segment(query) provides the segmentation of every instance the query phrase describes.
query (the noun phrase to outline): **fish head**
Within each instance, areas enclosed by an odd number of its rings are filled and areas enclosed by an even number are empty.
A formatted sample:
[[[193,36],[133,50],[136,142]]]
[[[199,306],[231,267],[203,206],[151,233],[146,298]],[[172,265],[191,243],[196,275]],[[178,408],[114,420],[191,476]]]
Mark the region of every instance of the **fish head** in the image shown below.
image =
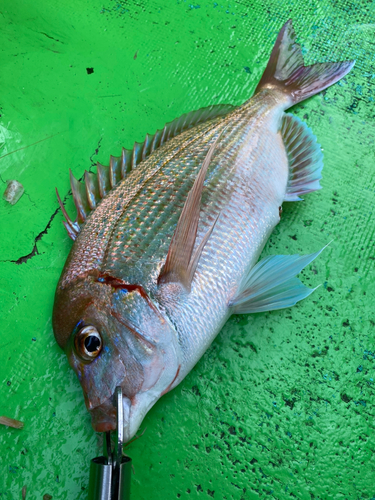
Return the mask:
[[[107,276],[101,276],[96,273],[76,280],[64,288],[60,284],[56,292],[53,316],[53,327],[56,340],[67,356],[69,363],[77,375],[83,390],[86,406],[92,417],[92,426],[96,432],[115,430],[117,419],[114,397],[116,387],[121,386],[123,397],[124,423],[124,441],[131,439],[135,434],[147,412],[160,397],[171,389],[177,378],[180,368],[180,353],[176,332],[168,320],[159,310],[140,286],[126,284],[121,280]]]

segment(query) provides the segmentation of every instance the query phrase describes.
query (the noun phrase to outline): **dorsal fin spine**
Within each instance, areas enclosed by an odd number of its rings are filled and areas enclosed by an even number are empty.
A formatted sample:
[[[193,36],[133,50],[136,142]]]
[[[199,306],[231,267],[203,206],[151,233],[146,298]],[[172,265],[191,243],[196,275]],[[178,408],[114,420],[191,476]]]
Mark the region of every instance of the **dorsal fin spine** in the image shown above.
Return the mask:
[[[165,141],[166,136],[167,132],[167,125],[165,125],[162,131],[162,135],[161,137],[160,144],[163,144]]]
[[[128,150],[124,148],[122,150],[122,155],[121,174],[121,178],[125,178],[127,174],[131,171],[132,163],[132,150]]]
[[[111,155],[110,158],[110,163],[109,172],[111,188],[113,188],[121,179],[121,157],[116,157]]]
[[[89,205],[91,210],[95,209],[96,207],[97,199],[95,191],[96,191],[95,187],[95,178],[93,174],[91,174],[87,171],[85,171],[85,178],[86,194]]]
[[[70,171],[70,180],[73,197],[74,203],[76,207],[77,211],[77,221],[80,223],[84,222],[86,218],[89,211],[89,207],[86,194],[86,189],[84,185],[80,183],[80,181],[75,178],[71,170]]]
[[[113,160],[114,158],[111,154],[110,158],[109,169],[109,178],[111,189],[115,186],[116,182],[116,174],[114,162]]]
[[[74,230],[67,221],[63,221],[63,224],[67,231],[70,238],[74,241],[76,238],[79,232],[79,225],[78,227],[78,231]]]
[[[171,139],[170,138],[174,136],[176,125],[175,125],[171,127],[170,127],[167,132],[166,139],[167,141]]]
[[[157,130],[154,136],[151,147],[151,152],[152,152],[158,148],[161,143],[161,139],[163,131],[163,129],[159,130]]]
[[[132,170],[136,168],[136,167],[140,161],[140,158],[139,158],[141,155],[142,149],[140,148],[141,144],[137,142],[135,142],[133,147],[132,166]]]
[[[142,161],[146,159],[149,156],[152,142],[153,136],[149,134],[146,134],[146,136],[142,149],[141,155],[141,159]]]
[[[70,238],[74,241],[79,232],[80,228],[78,222],[72,222],[72,221],[67,213],[62,201],[59,195],[57,188],[56,189],[56,193],[60,207],[64,216],[66,220],[62,222],[67,231]]]
[[[142,157],[143,143],[140,143],[136,142],[136,153],[135,166],[136,166],[142,161]]]
[[[162,129],[158,129],[153,135],[147,134],[144,143],[138,143],[136,142],[131,150],[122,147],[122,153],[120,157],[111,156],[109,168],[97,162],[97,175],[89,172],[85,173],[85,182],[81,183],[73,177],[72,186],[72,190],[74,188],[75,197],[74,201],[77,209],[77,216],[74,223],[68,217],[66,227],[70,236],[73,240],[79,231],[79,224],[83,223],[90,211],[95,209],[100,200],[122,179],[124,179],[140,162],[144,160],[159,147],[163,145],[170,139],[193,126],[211,119],[223,116],[234,110],[236,107],[229,105],[214,105],[181,115],[180,117],[166,124]]]
[[[180,119],[169,129],[169,130],[167,138],[168,138],[169,141],[170,137],[174,136],[176,134],[176,130],[178,130],[178,127]]]
[[[98,182],[100,197],[102,198],[106,195],[109,190],[109,183],[108,168],[103,165],[99,163],[97,163],[97,170]]]

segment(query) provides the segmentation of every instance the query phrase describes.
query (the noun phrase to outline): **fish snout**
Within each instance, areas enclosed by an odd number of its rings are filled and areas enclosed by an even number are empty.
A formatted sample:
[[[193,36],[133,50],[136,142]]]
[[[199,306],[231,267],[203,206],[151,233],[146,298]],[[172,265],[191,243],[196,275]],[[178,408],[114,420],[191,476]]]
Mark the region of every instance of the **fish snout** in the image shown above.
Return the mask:
[[[107,399],[104,403],[90,410],[89,409],[91,416],[93,429],[97,432],[107,432],[116,430],[117,424],[117,411],[113,397]],[[126,442],[132,438],[137,429],[130,436],[130,420],[131,400],[123,395],[123,430],[124,442]]]
[[[97,432],[104,432],[111,431],[116,429],[117,421],[116,409],[113,403],[112,398],[108,398],[105,402],[98,406],[94,408],[89,410],[91,416],[93,429]]]

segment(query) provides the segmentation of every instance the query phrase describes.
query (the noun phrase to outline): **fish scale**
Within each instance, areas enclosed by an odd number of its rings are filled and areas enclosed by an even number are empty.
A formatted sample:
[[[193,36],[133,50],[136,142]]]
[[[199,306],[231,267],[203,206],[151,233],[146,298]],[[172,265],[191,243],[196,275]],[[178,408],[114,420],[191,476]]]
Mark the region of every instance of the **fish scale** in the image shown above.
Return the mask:
[[[133,151],[123,150],[121,158],[111,157],[109,169],[99,165],[97,177],[86,174],[84,185],[71,177],[72,191],[78,215],[73,223],[62,206],[69,235],[75,240],[56,291],[53,320],[55,336],[80,380],[94,429],[98,431],[114,430],[116,424],[113,395],[120,386],[123,398],[124,436],[126,440],[133,437],[147,412],[161,396],[175,387],[199,360],[231,314],[260,312],[290,307],[313,292],[295,276],[321,253],[270,256],[256,262],[275,225],[279,222],[283,201],[300,201],[300,195],[319,189],[322,167],[322,153],[314,135],[298,118],[284,113],[286,109],[334,83],[349,72],[354,62],[325,63],[305,67],[290,20],[280,31],[266,69],[251,99],[238,108],[221,106],[199,110],[181,117],[134,146]]]
[[[257,126],[267,104],[261,99],[250,106],[245,105],[237,111],[229,114],[225,120],[216,125],[199,126],[200,137],[194,140],[194,144],[190,143],[190,147],[194,146],[194,154],[185,156],[183,151],[173,160],[169,162],[147,181],[147,185],[136,195],[121,217],[117,221],[101,267],[103,271],[120,277],[130,283],[140,283],[148,289],[152,289],[155,282],[150,282],[149,277],[155,276],[155,268],[159,270],[165,259],[169,242],[185,200],[210,145],[219,132],[226,128],[228,134],[224,144],[212,162],[203,193],[200,224],[202,237],[198,236],[196,245],[199,244],[208,226],[212,223],[213,214],[217,214],[227,202],[232,189],[225,189],[229,180],[240,173],[234,160],[240,149],[244,138],[250,129]],[[168,147],[173,150],[184,137],[172,140]],[[158,204],[153,211],[153,192],[158,197]],[[247,171],[248,157],[242,176],[252,175]],[[197,130],[191,129],[186,135],[197,136]],[[141,272],[135,263],[141,263],[143,268]],[[122,183],[133,182],[130,177]],[[233,162],[232,166],[228,166],[228,160]],[[211,210],[216,204],[216,211]],[[151,164],[152,157],[148,160]],[[223,231],[228,230],[224,226]]]
[[[146,200],[148,211],[150,207],[150,199],[141,192],[151,183],[154,183],[151,189],[161,201],[160,208],[154,216],[160,218],[159,223],[165,222],[171,229],[166,235],[152,230],[148,232],[148,239],[170,237],[178,218],[175,203],[180,210],[207,151],[210,141],[219,130],[225,128],[228,122],[233,122],[232,141],[241,144],[242,127],[251,125],[247,121],[259,117],[265,104],[260,101],[252,103],[250,114],[246,112],[246,105],[229,114],[225,121],[216,119],[193,128],[171,140],[140,165],[118,184],[99,205],[95,212],[95,220],[90,214],[77,240],[76,247],[71,255],[69,271],[61,285],[63,286],[75,278],[95,269],[113,270],[118,262],[128,261],[132,254],[134,262],[144,257],[144,240],[134,237],[134,219],[142,220],[145,224],[149,218],[149,213],[144,220],[140,209]],[[117,231],[124,234],[127,240],[124,241],[122,251],[111,252],[111,240],[117,239]],[[180,182],[185,181],[185,190],[176,193],[174,181],[177,177]],[[170,186],[163,199],[163,191],[159,186],[169,182]],[[234,147],[221,156],[234,156]],[[191,149],[195,151],[185,158],[184,152]],[[211,186],[215,197],[218,186]]]
[[[173,139],[154,153],[150,159],[146,160],[117,185],[101,202],[95,211],[95,218],[90,214],[77,239],[76,244],[69,257],[69,268],[61,284],[62,288],[77,277],[95,269],[99,269],[103,261],[112,234],[120,218],[128,206],[131,210],[130,204],[134,204],[134,199],[140,190],[148,180],[153,178],[155,174],[159,172],[163,165],[167,164],[174,155],[195,140],[185,133],[180,135],[176,144]],[[202,125],[207,129],[207,124]]]
[[[243,155],[236,167],[236,176],[232,179],[235,186],[228,203],[227,196],[223,195],[217,211],[225,202],[226,206],[202,254],[193,283],[191,292],[182,305],[178,305],[171,310],[172,321],[177,327],[184,354],[185,363],[180,375],[181,379],[187,374],[195,363],[197,351],[203,353],[211,343],[217,332],[226,321],[230,313],[228,306],[230,299],[236,292],[240,279],[259,257],[263,244],[279,220],[278,208],[282,203],[288,176],[286,155],[281,140],[272,136],[254,137],[248,141],[247,148],[248,155]],[[191,317],[198,319],[191,329]],[[276,186],[273,193],[272,182]],[[207,199],[207,209],[211,205]],[[201,229],[200,239],[205,228]],[[268,100],[263,96],[263,102]],[[269,203],[264,202],[268,197]],[[225,255],[223,260],[220,254]]]

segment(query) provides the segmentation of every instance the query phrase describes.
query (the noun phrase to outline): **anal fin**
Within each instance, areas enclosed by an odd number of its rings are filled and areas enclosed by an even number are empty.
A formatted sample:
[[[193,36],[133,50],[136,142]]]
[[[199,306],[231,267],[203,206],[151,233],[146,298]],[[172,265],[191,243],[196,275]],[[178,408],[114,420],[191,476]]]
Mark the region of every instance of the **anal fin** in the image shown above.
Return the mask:
[[[282,124],[280,130],[285,147],[289,163],[289,178],[285,197],[283,201],[297,201],[301,200],[300,195],[321,189],[319,181],[322,177],[321,173],[323,168],[323,154],[314,134],[299,118],[289,114],[285,114],[282,119]]]
[[[305,298],[315,290],[307,287],[295,276],[321,253],[323,249],[315,253],[302,256],[298,255],[287,256],[283,255],[270,256],[263,259],[254,266],[243,281],[239,289],[235,298],[231,300],[230,305],[232,314],[241,313],[251,313],[268,311],[290,307],[294,305],[299,301]]]

